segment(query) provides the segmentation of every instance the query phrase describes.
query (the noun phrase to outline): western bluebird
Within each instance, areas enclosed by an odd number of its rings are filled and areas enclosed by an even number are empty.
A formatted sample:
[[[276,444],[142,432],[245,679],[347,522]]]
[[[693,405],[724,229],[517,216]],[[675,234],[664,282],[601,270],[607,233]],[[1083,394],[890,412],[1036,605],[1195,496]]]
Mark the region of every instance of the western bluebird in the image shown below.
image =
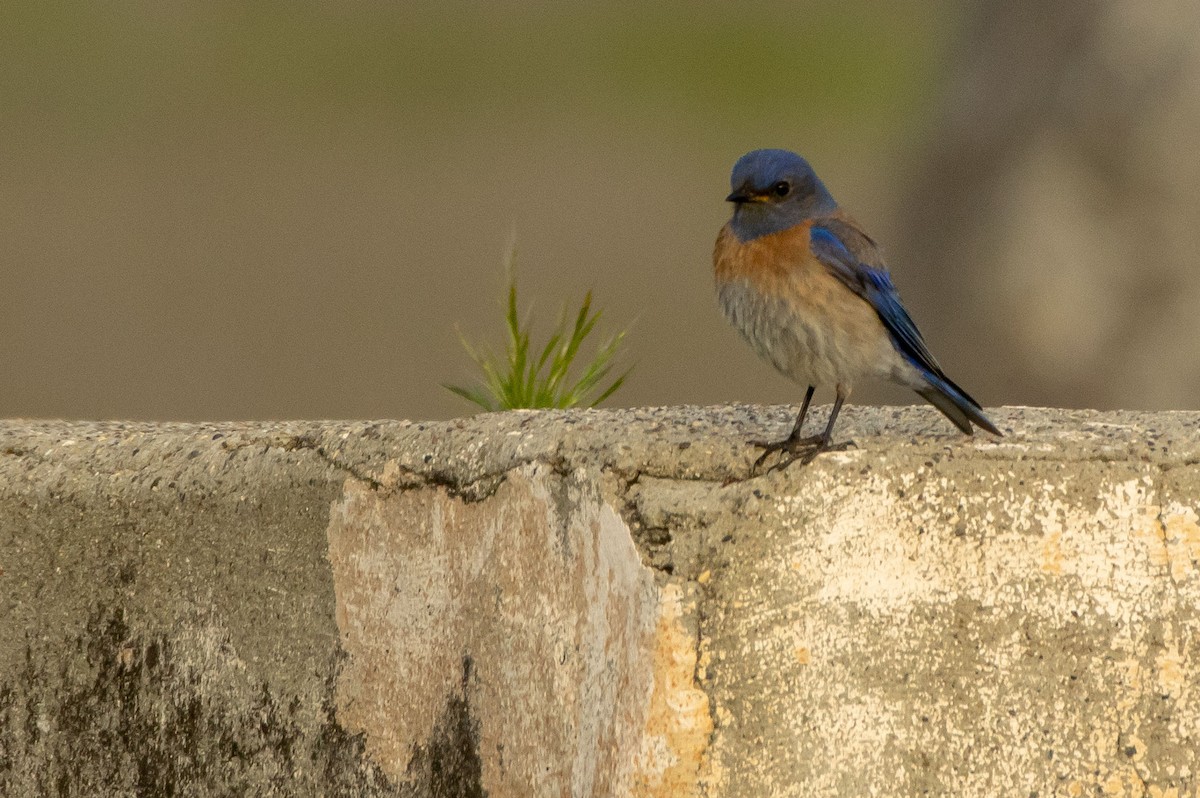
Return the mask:
[[[755,464],[756,469],[771,452],[782,450],[809,460],[829,447],[836,418],[852,388],[861,378],[885,378],[914,389],[968,435],[974,424],[996,435],[1002,434],[983,414],[980,405],[944,374],[900,300],[876,243],[841,209],[805,159],[789,151],[763,148],[744,155],[733,167],[728,201],[734,203],[733,217],[720,232],[715,245],[714,268],[720,305],[727,317],[763,359],[807,389],[796,423],[787,439],[772,443],[756,443],[766,449]],[[835,385],[836,398],[823,434],[803,438],[801,431],[816,385]]]

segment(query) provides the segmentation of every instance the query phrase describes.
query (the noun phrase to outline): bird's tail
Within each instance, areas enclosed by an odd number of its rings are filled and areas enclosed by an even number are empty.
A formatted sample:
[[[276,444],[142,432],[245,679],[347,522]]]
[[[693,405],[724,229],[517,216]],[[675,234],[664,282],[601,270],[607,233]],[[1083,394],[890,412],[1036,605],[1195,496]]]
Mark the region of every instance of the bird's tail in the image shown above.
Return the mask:
[[[917,393],[940,411],[963,432],[970,435],[973,431],[972,423],[998,436],[1002,434],[982,412],[982,408],[976,401],[949,379],[943,376],[925,372],[923,375],[929,384],[926,388],[918,389]]]

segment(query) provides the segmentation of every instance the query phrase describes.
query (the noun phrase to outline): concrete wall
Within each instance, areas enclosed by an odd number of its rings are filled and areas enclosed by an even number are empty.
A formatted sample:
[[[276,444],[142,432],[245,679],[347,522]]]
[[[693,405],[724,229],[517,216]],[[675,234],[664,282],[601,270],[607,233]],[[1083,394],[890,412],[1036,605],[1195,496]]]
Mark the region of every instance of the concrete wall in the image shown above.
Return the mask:
[[[849,408],[839,432],[858,447],[754,477],[748,440],[785,434],[790,410],[735,408],[513,413],[445,423],[154,424],[10,422],[0,425],[0,795],[711,796],[1196,796],[1200,779],[1200,413],[1149,414],[1009,409],[994,412],[1006,438],[960,437],[930,409]]]

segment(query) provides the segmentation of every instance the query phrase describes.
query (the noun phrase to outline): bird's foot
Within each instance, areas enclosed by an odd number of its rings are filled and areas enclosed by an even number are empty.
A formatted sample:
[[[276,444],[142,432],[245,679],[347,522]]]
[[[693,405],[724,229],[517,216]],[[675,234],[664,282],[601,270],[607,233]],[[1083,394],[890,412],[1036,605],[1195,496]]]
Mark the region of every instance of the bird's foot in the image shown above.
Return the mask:
[[[777,442],[751,441],[751,445],[762,448],[764,450],[753,464],[751,473],[756,474],[770,455],[776,452],[784,453],[776,463],[767,469],[767,473],[799,461],[803,465],[807,465],[820,453],[828,451],[841,451],[855,445],[853,441],[849,440],[835,444],[828,438],[822,435],[815,435],[803,438],[788,438]]]

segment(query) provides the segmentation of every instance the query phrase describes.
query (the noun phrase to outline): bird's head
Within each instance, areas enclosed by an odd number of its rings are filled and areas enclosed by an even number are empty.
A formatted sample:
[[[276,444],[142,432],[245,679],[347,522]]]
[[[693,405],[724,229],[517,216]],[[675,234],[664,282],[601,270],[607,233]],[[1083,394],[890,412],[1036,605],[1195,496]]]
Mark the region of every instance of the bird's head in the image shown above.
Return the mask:
[[[726,200],[735,204],[733,231],[743,241],[785,230],[813,217],[830,213],[838,207],[836,202],[805,159],[790,151],[778,149],[761,149],[747,153],[736,162],[731,175],[731,192]]]

